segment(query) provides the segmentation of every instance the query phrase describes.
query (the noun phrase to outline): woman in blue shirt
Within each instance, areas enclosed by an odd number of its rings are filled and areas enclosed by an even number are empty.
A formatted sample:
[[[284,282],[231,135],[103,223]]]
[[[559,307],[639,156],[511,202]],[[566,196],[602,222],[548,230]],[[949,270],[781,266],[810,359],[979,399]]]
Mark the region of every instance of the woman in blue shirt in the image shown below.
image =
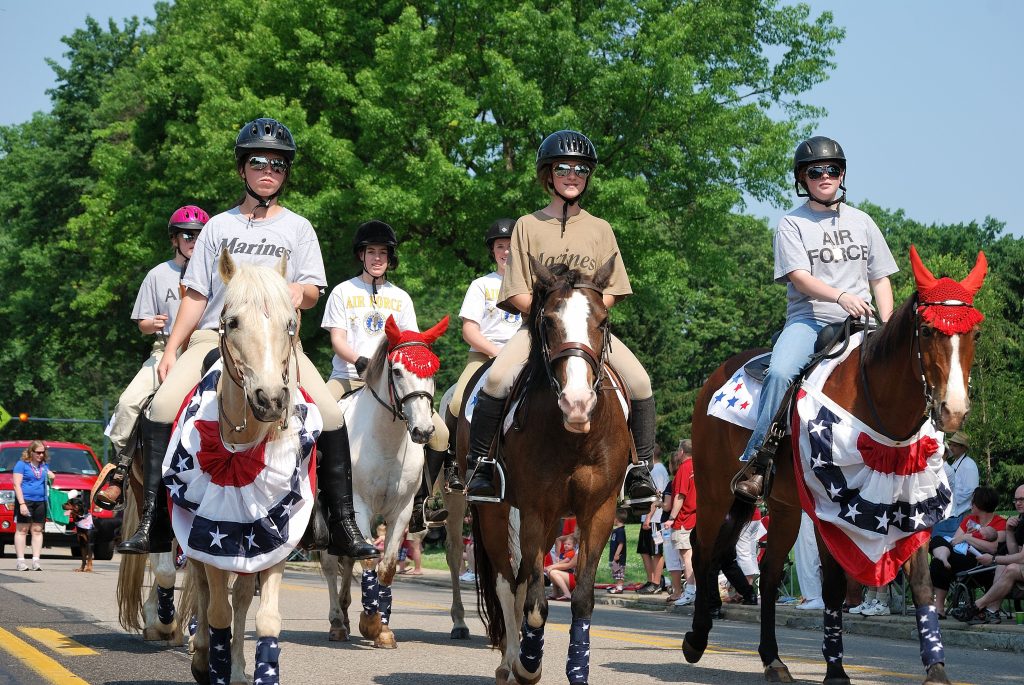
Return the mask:
[[[43,442],[37,440],[31,442],[23,453],[21,460],[14,467],[12,480],[16,499],[15,520],[16,524],[15,541],[17,571],[27,571],[29,567],[24,558],[27,534],[31,529],[32,537],[32,570],[40,571],[40,556],[43,543],[43,528],[46,517],[46,503],[47,487],[54,477],[47,464],[48,452]]]

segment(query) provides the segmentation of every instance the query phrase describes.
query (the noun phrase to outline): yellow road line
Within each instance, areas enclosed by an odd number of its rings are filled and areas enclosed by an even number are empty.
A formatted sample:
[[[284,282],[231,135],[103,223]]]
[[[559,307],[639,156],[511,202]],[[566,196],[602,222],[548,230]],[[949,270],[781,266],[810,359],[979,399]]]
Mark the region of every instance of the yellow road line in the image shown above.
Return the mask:
[[[48,682],[63,685],[88,685],[87,682],[62,666],[52,658],[41,652],[28,643],[0,627],[0,647],[16,658]]]
[[[67,656],[81,656],[96,655],[97,652],[52,629],[24,627],[19,626],[18,631],[34,639],[53,651],[59,654]]]

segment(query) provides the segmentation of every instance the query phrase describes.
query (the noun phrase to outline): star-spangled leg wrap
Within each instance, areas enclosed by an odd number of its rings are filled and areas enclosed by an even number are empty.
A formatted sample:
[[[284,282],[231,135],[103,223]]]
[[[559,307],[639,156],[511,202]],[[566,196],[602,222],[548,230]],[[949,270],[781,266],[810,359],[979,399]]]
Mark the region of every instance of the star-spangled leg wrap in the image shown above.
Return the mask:
[[[190,637],[195,635],[198,627],[198,620],[195,616],[188,622],[188,632]]]
[[[166,625],[172,623],[175,615],[175,609],[173,601],[173,597],[174,589],[157,586],[157,597],[158,601],[157,608],[157,612],[158,618],[161,623]]]
[[[519,659],[521,664],[528,672],[535,673],[540,666],[543,653],[544,639],[544,625],[534,628],[529,625],[527,619],[524,618],[521,631],[522,639],[521,638]]]
[[[280,647],[277,637],[261,637],[257,639],[254,678],[253,685],[280,685],[279,669]]]
[[[381,614],[381,621],[383,625],[388,625],[392,606],[392,590],[390,586],[379,585],[379,602]]]
[[[842,664],[843,654],[842,611],[826,609],[823,612],[823,622],[824,628],[823,635],[822,652],[827,664]]]
[[[919,636],[920,651],[922,662],[926,669],[937,663],[944,663],[945,659],[944,650],[942,643],[936,608],[933,604],[916,608],[916,619]]]
[[[587,683],[589,679],[590,645],[590,619],[574,618],[571,624],[569,633],[570,641],[567,657],[566,672],[569,683]]]
[[[231,627],[219,628],[210,627],[209,661],[209,672],[211,685],[229,684],[231,674]]]
[[[375,570],[363,570],[361,582],[363,611],[368,615],[379,611],[379,602],[380,586],[378,582],[378,576]]]

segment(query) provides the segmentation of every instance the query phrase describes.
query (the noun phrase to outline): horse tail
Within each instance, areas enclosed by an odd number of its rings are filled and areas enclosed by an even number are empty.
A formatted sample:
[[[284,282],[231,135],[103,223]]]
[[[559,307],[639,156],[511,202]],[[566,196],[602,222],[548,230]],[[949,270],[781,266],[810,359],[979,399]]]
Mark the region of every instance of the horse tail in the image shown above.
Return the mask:
[[[486,550],[478,508],[474,504],[472,519],[472,531],[474,542],[474,566],[476,577],[476,586],[478,614],[485,627],[491,647],[501,648],[506,638],[503,612],[497,595],[496,586],[498,573]]]
[[[725,551],[734,549],[741,531],[750,521],[753,515],[754,503],[743,501],[739,497],[735,498],[715,541],[715,557],[720,562],[719,554]]]
[[[143,627],[143,579],[148,559],[147,554],[121,554],[116,592],[119,615],[119,623],[124,629],[141,631]],[[133,492],[126,493],[122,529],[126,531],[132,531],[137,527],[139,520],[139,510]]]

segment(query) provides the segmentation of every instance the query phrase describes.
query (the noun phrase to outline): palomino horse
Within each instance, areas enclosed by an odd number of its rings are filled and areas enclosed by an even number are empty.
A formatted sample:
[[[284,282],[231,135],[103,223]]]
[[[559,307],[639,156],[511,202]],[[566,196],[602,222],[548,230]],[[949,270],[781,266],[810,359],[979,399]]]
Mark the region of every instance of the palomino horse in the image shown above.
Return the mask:
[[[308,524],[313,495],[309,479],[316,436],[323,427],[315,407],[296,388],[298,320],[284,279],[286,258],[282,258],[277,270],[234,262],[225,249],[219,258],[219,273],[226,285],[220,340],[221,361],[206,374],[181,410],[162,471],[173,503],[172,524],[198,586],[197,620],[192,669],[197,682],[223,682],[238,675],[229,645],[233,619],[228,587],[232,573],[260,573],[260,605],[256,615],[256,677],[263,684],[279,682],[279,636],[281,624],[278,602],[284,564]],[[235,614],[235,633],[245,628]],[[240,593],[244,601],[251,599],[251,589]]]
[[[577,270],[549,269],[531,257],[532,270],[536,277],[529,323],[532,347],[524,373],[528,373],[527,388],[516,416],[528,415],[521,430],[509,430],[502,447],[506,466],[506,498],[502,503],[474,505],[473,520],[478,599],[490,643],[504,653],[496,672],[496,683],[534,683],[540,679],[544,632],[548,609],[544,586],[543,561],[557,534],[560,519],[567,514],[576,514],[580,535],[566,673],[570,683],[586,683],[589,677],[590,631],[595,574],[613,525],[617,499],[631,449],[630,434],[620,399],[610,383],[606,365],[610,339],[607,308],[601,298],[613,268],[613,257],[589,280]],[[463,411],[458,453],[464,455],[468,447],[468,428]]]
[[[972,306],[974,294],[981,287],[987,266],[982,253],[969,276],[959,283],[948,278],[934,279],[911,247],[911,260],[918,288],[885,325],[837,365],[820,392],[877,434],[908,443],[930,420],[939,430],[959,430],[969,409],[967,386],[981,314]],[[724,551],[733,549],[739,532],[752,513],[752,505],[734,498],[730,484],[751,431],[706,414],[714,395],[757,351],[747,351],[725,362],[708,378],[697,399],[693,419],[694,472],[699,496],[693,560],[698,588],[692,630],[686,634],[682,647],[687,662],[697,662],[705,651],[712,624],[709,597]],[[777,452],[774,482],[767,499],[772,521],[760,575],[761,611],[760,656],[769,682],[793,682],[788,669],[779,657],[775,631],[775,603],[786,557],[794,543],[800,524],[801,496],[808,492],[806,482],[795,473],[792,440],[786,436]],[[882,510],[889,502],[881,502],[877,529],[889,525],[908,544],[887,571],[894,574],[900,562],[912,586],[927,683],[948,683],[928,568],[926,543],[932,521]],[[816,529],[823,574],[825,685],[844,685],[850,682],[842,663],[842,605],[846,586],[844,571],[837,558],[851,558],[850,550],[834,548],[822,531],[831,524],[818,521]],[[888,473],[914,473],[912,446],[892,450]],[[849,509],[859,495],[852,482],[842,495],[835,493],[842,511],[854,521],[858,515]],[[845,569],[855,576],[881,568],[873,565]],[[793,417],[794,432],[801,420]]]
[[[447,330],[448,316],[424,333],[401,330],[390,316],[385,325],[385,336],[364,372],[365,385],[346,406],[344,414],[350,437],[353,481],[353,502],[360,531],[371,531],[374,520],[380,515],[388,525],[382,558],[362,561],[362,608],[359,623],[360,633],[377,647],[394,648],[397,644],[389,625],[392,604],[391,585],[395,574],[399,550],[412,513],[412,502],[421,481],[424,463],[423,444],[429,441],[434,431],[432,419],[435,375],[441,364],[429,346]],[[327,580],[330,603],[330,640],[346,641],[351,631],[347,613],[351,598],[350,585],[354,560],[322,552],[321,567]]]

